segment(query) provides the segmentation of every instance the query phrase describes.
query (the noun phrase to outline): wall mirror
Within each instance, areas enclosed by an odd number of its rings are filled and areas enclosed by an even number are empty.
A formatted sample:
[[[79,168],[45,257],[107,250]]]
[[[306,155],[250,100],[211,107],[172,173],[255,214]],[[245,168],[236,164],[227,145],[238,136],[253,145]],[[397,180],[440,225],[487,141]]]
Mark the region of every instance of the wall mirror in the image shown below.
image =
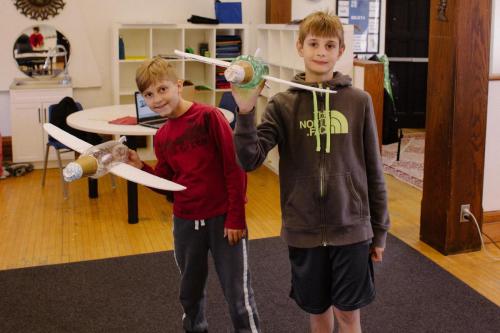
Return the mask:
[[[36,78],[45,77],[54,77],[65,71],[70,57],[70,44],[67,38],[60,32],[53,27],[46,25],[36,25],[23,30],[14,43],[13,50],[13,56],[21,72],[30,77]]]

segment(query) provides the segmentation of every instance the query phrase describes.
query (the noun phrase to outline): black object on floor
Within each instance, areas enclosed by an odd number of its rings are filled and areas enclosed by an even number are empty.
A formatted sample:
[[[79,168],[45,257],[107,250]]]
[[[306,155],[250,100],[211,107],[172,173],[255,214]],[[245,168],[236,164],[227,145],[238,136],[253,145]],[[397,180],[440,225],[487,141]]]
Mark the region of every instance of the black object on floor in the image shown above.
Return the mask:
[[[10,270],[0,272],[0,332],[183,332],[181,325],[182,311],[177,300],[179,274],[171,251],[102,260]],[[389,236],[384,262],[376,267],[376,278],[377,296],[376,301],[362,310],[362,325],[364,333],[481,332],[497,332],[500,325],[500,311],[497,306],[393,236]],[[286,247],[279,238],[269,238],[249,242],[252,277],[263,332],[273,333],[308,332],[308,318],[288,296],[290,277]],[[214,270],[211,266],[208,288],[207,313],[210,332],[230,332],[230,322],[226,305],[216,279]]]

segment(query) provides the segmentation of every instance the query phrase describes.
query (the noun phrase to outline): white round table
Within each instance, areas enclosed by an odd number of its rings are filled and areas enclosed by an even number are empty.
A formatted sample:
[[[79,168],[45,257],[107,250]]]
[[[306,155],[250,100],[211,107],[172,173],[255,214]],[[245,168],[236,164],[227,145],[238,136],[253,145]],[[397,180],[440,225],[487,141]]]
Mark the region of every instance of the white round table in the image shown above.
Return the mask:
[[[81,130],[100,134],[117,135],[144,136],[155,135],[157,129],[139,125],[126,125],[110,124],[109,121],[123,117],[130,116],[136,117],[135,104],[129,104],[127,105],[116,105],[86,109],[70,114],[66,120],[68,125],[74,128]],[[227,110],[220,108],[218,109],[222,111],[228,122],[232,122],[234,119],[234,114]]]

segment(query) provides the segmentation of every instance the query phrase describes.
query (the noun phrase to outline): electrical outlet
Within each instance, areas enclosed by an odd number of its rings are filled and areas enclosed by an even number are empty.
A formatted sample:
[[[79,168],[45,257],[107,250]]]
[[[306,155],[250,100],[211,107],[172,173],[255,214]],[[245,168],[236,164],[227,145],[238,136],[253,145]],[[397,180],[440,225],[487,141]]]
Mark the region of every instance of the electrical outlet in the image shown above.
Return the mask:
[[[466,216],[466,211],[470,211],[470,204],[464,204],[459,207],[461,207],[460,212],[460,222],[468,222],[470,221],[470,217],[468,218],[464,217]]]

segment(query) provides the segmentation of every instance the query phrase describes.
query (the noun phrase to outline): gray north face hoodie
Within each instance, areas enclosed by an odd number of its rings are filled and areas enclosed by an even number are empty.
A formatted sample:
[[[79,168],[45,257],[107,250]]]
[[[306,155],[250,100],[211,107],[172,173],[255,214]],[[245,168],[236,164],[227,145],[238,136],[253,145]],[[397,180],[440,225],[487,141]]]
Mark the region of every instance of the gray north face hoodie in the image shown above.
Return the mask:
[[[255,127],[255,111],[238,115],[234,136],[237,155],[240,163],[246,171],[254,170],[263,163],[269,151],[277,144],[280,158],[279,163],[280,190],[282,217],[282,236],[290,246],[307,248],[325,245],[345,245],[373,239],[373,245],[384,247],[389,221],[385,183],[380,156],[377,132],[371,99],[367,93],[351,86],[351,78],[336,71],[331,80],[319,83],[305,83],[305,73],[298,74],[293,82],[335,90],[334,94],[316,93],[293,87],[272,97],[266,108],[259,125]]]

